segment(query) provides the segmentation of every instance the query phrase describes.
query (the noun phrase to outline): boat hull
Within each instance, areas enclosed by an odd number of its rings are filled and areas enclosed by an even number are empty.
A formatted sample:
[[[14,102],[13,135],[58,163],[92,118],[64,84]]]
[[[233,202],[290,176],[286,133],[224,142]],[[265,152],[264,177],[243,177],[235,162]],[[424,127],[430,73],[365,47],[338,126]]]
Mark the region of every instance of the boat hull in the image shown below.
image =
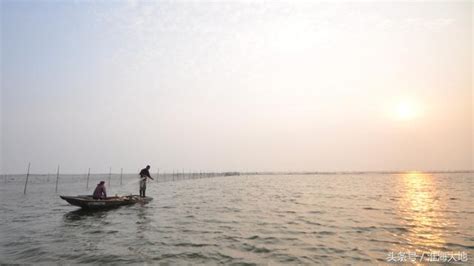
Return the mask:
[[[80,207],[84,209],[101,209],[116,208],[121,206],[130,205],[138,203],[146,203],[150,202],[153,198],[149,197],[141,197],[137,195],[133,195],[117,197],[110,197],[104,200],[98,200],[94,199],[89,195],[84,195],[82,196],[60,196],[60,198],[68,202],[69,204]]]

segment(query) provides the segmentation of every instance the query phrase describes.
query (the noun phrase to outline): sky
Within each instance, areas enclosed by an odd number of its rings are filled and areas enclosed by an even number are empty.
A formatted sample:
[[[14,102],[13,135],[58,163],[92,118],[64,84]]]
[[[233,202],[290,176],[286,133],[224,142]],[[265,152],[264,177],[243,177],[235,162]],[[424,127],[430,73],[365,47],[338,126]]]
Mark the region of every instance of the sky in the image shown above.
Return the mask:
[[[64,173],[100,172],[121,171],[133,173],[148,164],[162,172],[184,171],[271,171],[474,170],[472,67],[473,5],[472,1],[456,2],[391,2],[217,1],[1,1],[1,143],[0,173],[24,173],[30,161],[34,173],[53,173],[59,163]]]

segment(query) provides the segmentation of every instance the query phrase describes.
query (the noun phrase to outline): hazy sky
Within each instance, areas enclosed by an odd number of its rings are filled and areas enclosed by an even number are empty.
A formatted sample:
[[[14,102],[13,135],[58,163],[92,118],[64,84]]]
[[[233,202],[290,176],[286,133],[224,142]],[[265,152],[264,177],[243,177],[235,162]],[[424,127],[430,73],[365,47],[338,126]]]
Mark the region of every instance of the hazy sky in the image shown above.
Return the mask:
[[[150,163],[153,172],[174,170],[309,170],[331,171],[354,170],[440,170],[473,169],[473,119],[472,68],[473,2],[399,2],[373,3],[367,2],[337,3],[224,1],[220,2],[54,1],[2,1],[1,20],[1,173],[23,173],[30,161],[34,172],[54,172],[58,162],[64,172],[106,172],[110,168],[133,172]]]

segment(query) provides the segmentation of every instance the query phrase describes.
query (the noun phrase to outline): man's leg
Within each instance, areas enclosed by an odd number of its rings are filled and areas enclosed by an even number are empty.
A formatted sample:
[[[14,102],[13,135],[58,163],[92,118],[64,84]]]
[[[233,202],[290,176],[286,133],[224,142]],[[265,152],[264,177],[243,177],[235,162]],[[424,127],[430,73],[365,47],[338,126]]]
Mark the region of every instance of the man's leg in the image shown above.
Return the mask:
[[[143,181],[140,181],[139,188],[140,193],[140,197],[143,197],[144,192],[142,191],[144,190],[143,187]]]

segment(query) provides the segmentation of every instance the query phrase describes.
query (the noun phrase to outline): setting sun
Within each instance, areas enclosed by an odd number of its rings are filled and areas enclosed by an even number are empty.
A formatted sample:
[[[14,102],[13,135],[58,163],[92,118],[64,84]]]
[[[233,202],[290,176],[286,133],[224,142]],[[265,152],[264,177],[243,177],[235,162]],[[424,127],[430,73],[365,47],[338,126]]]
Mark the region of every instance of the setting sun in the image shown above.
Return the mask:
[[[419,116],[419,107],[414,104],[410,102],[399,102],[394,111],[394,116],[399,120],[410,120],[414,119]]]

